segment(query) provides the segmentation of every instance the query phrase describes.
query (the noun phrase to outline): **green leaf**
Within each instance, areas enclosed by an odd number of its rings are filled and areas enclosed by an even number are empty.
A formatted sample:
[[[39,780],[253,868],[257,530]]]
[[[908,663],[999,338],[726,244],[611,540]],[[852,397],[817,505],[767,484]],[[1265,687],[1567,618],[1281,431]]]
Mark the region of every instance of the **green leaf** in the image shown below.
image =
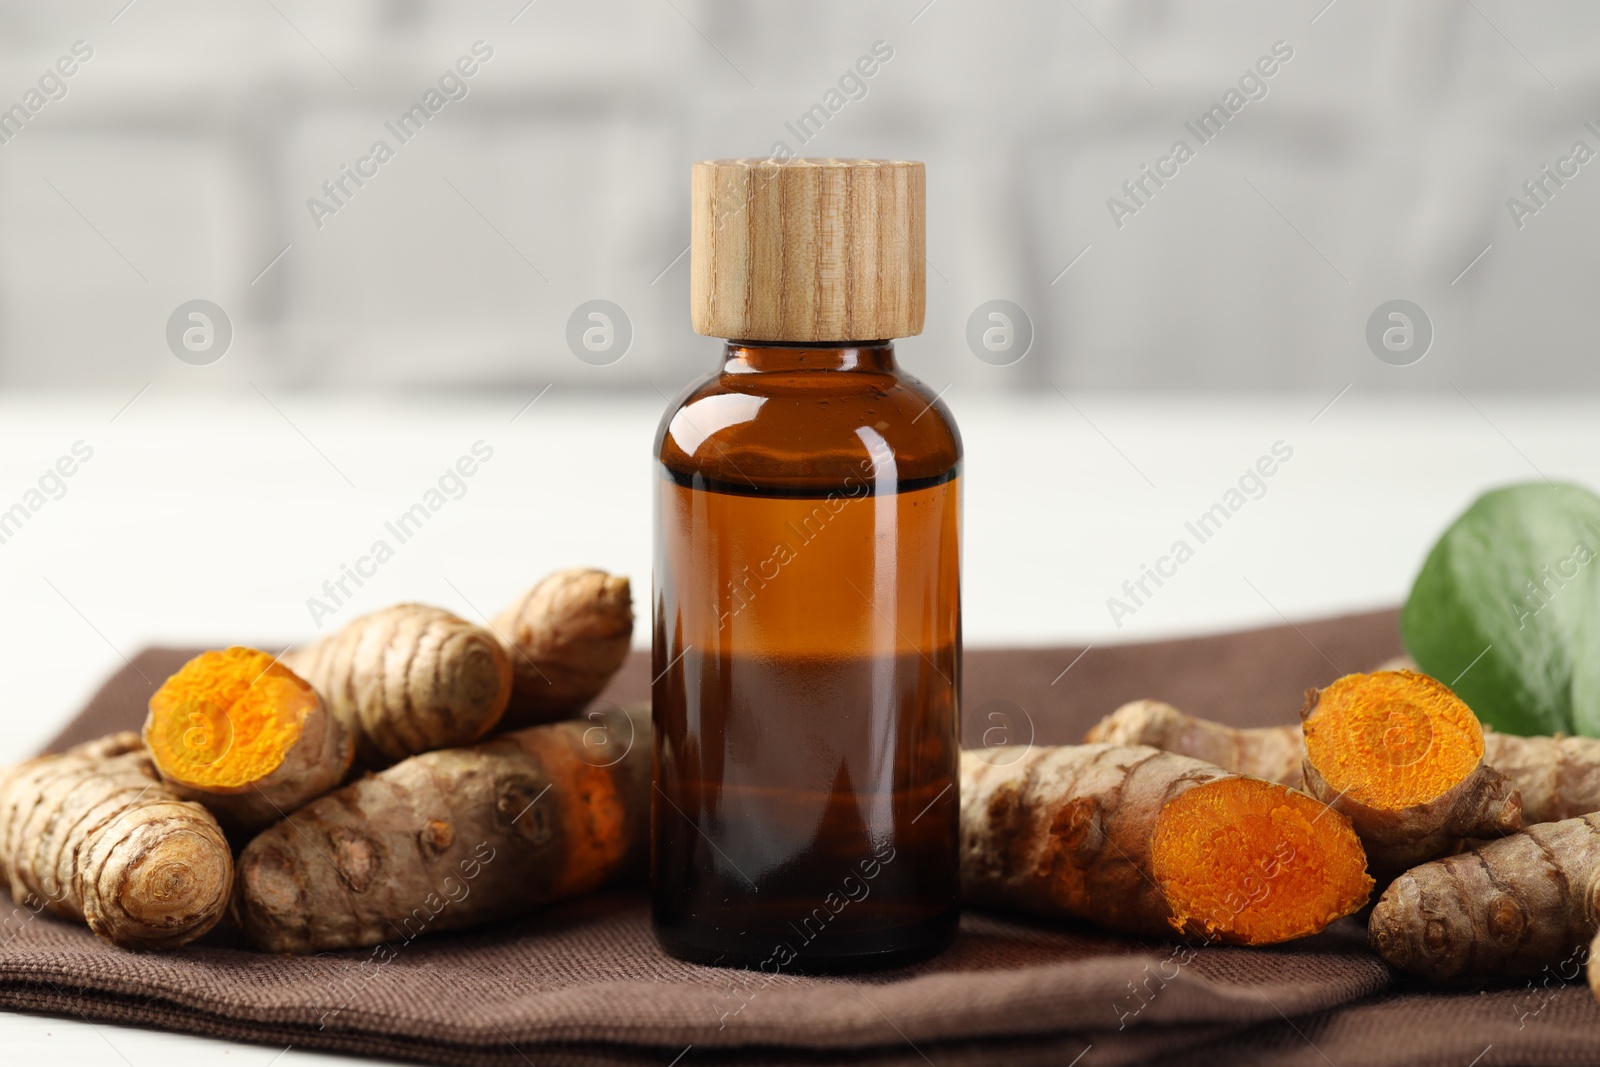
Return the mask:
[[[1564,732],[1600,736],[1600,510],[1600,498],[1584,487],[1540,482],[1493,490],[1478,499],[1446,532],[1430,552],[1401,613],[1404,643],[1423,671],[1451,685],[1484,723],[1509,734]]]

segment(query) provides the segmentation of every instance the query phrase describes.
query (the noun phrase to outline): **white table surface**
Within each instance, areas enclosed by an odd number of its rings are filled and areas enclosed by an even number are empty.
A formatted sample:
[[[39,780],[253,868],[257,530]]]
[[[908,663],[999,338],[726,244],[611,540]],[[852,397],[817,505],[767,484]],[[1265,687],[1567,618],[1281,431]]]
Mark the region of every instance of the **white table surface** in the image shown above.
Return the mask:
[[[326,626],[405,598],[437,603],[470,618],[494,610],[549,569],[586,563],[631,575],[641,609],[650,577],[649,447],[663,401],[652,393],[613,396],[552,389],[519,415],[535,392],[401,399],[237,391],[187,393],[160,386],[141,394],[0,395],[0,512],[16,502],[79,440],[94,454],[0,551],[0,638],[4,642],[0,761],[18,760],[43,744],[122,661],[147,643],[218,644],[237,639],[286,645],[316,633],[306,603],[479,440],[494,448],[493,459]],[[1436,534],[1485,487],[1544,476],[1600,485],[1600,400],[1582,397],[1383,393],[1358,386],[1328,405],[1331,395],[1035,395],[946,394],[965,435],[965,629],[968,647],[1135,641],[1310,618],[1399,603]],[[0,1014],[7,1063],[255,1064],[287,1066],[337,1058],[52,1018]],[[1107,603],[1280,440],[1294,456],[1134,614],[1114,625]]]

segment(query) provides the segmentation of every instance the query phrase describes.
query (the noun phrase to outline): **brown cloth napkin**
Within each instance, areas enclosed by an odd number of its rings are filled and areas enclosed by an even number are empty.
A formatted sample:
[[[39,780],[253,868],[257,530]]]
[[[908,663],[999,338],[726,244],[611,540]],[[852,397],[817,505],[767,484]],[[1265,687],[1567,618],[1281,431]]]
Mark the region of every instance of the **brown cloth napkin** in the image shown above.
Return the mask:
[[[916,967],[850,978],[777,976],[688,965],[665,956],[651,939],[646,894],[636,886],[569,903],[523,923],[411,943],[382,965],[369,949],[298,958],[243,952],[221,935],[172,954],[131,953],[99,942],[82,926],[14,910],[0,934],[0,1007],[176,1030],[264,1044],[462,1065],[779,1064],[961,1065],[987,1063],[1104,1066],[1120,1064],[1482,1065],[1596,1062],[1600,1008],[1582,985],[1520,983],[1445,993],[1407,982],[1367,950],[1362,925],[1347,919],[1319,937],[1272,949],[1205,948],[1182,964],[1170,944],[1117,937],[1080,924],[1043,922],[968,911],[953,949]],[[965,659],[965,743],[1075,743],[1096,719],[1128,699],[1156,696],[1197,714],[1248,726],[1294,720],[1304,688],[1375,665],[1400,651],[1393,611],[1215,637],[1112,647],[971,651]],[[53,744],[58,747],[140,724],[150,690],[192,653],[159,649],[145,652],[109,682]],[[605,697],[622,703],[648,696],[648,662],[636,654]]]

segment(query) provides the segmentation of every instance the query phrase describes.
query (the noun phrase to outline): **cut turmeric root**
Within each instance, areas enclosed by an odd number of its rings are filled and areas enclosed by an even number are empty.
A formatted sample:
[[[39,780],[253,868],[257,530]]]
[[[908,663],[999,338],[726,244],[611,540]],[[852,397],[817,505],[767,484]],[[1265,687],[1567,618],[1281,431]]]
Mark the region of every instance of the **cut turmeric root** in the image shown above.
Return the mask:
[[[168,679],[151,699],[143,736],[159,773],[178,795],[204,802],[208,808],[243,830],[256,831],[340,784],[351,766],[354,751],[349,732],[327,709],[310,685],[266,653],[238,647],[201,654]]]
[[[605,687],[629,654],[633,624],[629,579],[594,569],[574,568],[550,574],[492,620],[491,626],[507,645],[515,678],[514,692],[502,725],[512,729],[567,717],[584,709]]]
[[[414,757],[326,796],[259,835],[239,856],[235,913],[249,941],[270,952],[310,953],[390,942],[531,914],[545,904],[582,893],[623,876],[642,873],[648,850],[652,740],[649,709],[615,709],[580,720],[556,723],[500,736],[471,748],[442,750]]]
[[[1448,687],[1428,676],[1404,670],[1346,675],[1324,689],[1308,691],[1302,714],[1305,787],[1311,794],[1345,813],[1365,845],[1373,873],[1383,879],[1451,850],[1461,839],[1499,837],[1521,827],[1521,801],[1516,789],[1484,761],[1484,737],[1477,719]]]
[[[1547,774],[1549,745],[1535,744],[1539,739],[1505,739],[1482,730],[1473,714],[1446,686],[1423,674],[1402,670],[1344,676],[1325,689],[1307,692],[1303,726],[1240,729],[1188,716],[1158,701],[1140,701],[1123,706],[1089,731],[1089,739],[1146,743],[1304,790],[1345,812],[1363,841],[1374,873],[1383,879],[1446,852],[1463,838],[1500,836],[1518,829],[1525,817],[1516,786]],[[1594,742],[1594,779],[1589,791],[1600,801],[1600,742]],[[1493,762],[1495,754],[1507,759],[1506,774]],[[1557,808],[1545,798],[1541,816]],[[1541,799],[1556,787],[1545,784]]]
[[[161,783],[137,733],[115,734],[59,754],[36,758],[10,770],[0,780],[0,864],[15,903],[86,923],[95,934],[123,947],[172,949],[209,931],[225,913],[233,878],[232,853],[215,818],[200,805],[181,800]]]
[[[385,766],[417,753],[470,744],[486,735],[499,724],[511,695],[512,673],[507,653],[493,634],[442,609],[415,604],[402,604],[356,619],[339,632],[282,657],[285,665],[310,682],[355,741],[357,760],[368,767]]]
[[[1146,744],[1168,751],[1203,759],[1224,768],[1303,789],[1303,734],[1298,724],[1259,728],[1238,728],[1184,714],[1174,707],[1150,699],[1124,705],[1090,729],[1086,741],[1123,744]],[[1520,794],[1523,825],[1557,821],[1600,811],[1600,739],[1586,737],[1509,735],[1483,728],[1484,762],[1502,774]]]
[[[1375,906],[1369,924],[1369,940],[1376,951],[1398,970],[1443,982],[1533,975],[1577,954],[1595,937],[1600,918],[1595,905],[1600,896],[1600,813],[1536,825],[1502,839],[1469,846],[1464,852],[1418,866],[1395,879]]]
[[[1199,759],[1232,771],[1297,788],[1302,786],[1303,745],[1300,727],[1238,728],[1187,715],[1171,705],[1156,700],[1139,700],[1124,705],[1092,727],[1085,737],[1085,742],[1125,745],[1145,745]]]
[[[1196,940],[1234,944],[1272,944],[1312,934],[1365,905],[1372,888],[1362,847],[1344,816],[1300,792],[1149,747],[1092,744],[1027,750],[1012,760],[962,755],[961,832],[963,898],[972,903],[1088,920],[1116,931],[1153,936],[1178,933]]]

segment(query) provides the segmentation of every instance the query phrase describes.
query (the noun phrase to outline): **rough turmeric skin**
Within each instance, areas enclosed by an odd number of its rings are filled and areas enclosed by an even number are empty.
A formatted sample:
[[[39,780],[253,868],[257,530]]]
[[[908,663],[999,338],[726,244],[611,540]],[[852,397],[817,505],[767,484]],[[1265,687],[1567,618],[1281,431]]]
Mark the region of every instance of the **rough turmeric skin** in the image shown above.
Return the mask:
[[[586,707],[604,688],[628,656],[633,626],[629,579],[590,568],[574,568],[550,574],[492,620],[491,627],[507,646],[515,679],[514,693],[501,726],[512,729],[571,716]]]
[[[1521,737],[1484,729],[1485,761],[1507,777],[1521,794],[1524,824],[1558,821],[1600,811],[1600,739],[1585,737],[1551,736]]]
[[[309,684],[264,652],[239,647],[209,652],[197,656],[166,681],[151,699],[143,736],[161,777],[182,797],[199,800],[235,826],[248,831],[259,829],[340,784],[351,766],[354,751],[351,737]]]
[[[1085,742],[1127,745],[1145,745],[1199,759],[1233,771],[1297,788],[1302,786],[1303,748],[1300,727],[1238,728],[1187,715],[1171,705],[1156,700],[1139,700],[1124,705],[1092,727],[1085,738]]]
[[[1464,852],[1417,866],[1396,879],[1383,894],[1369,921],[1369,939],[1373,948],[1397,969],[1440,982],[1535,975],[1548,966],[1556,966],[1594,939],[1600,917],[1595,907],[1600,890],[1600,813],[1534,826],[1498,840],[1470,845]]]
[[[1302,714],[1305,789],[1348,816],[1365,846],[1373,874],[1384,879],[1450,850],[1463,838],[1499,837],[1521,827],[1521,804],[1516,789],[1484,761],[1484,736],[1476,718],[1448,687],[1428,676],[1404,670],[1347,675],[1324,689],[1308,691]]]
[[[494,634],[441,609],[417,604],[402,604],[356,619],[339,632],[282,657],[286,665],[310,682],[355,740],[357,761],[368,767],[386,766],[414,754],[470,744],[486,735],[499,724],[511,695],[512,673],[507,653]]]
[[[225,912],[233,877],[232,855],[218,823],[201,805],[183,801],[161,783],[137,733],[112,735],[57,755],[38,757],[0,775],[0,865],[13,898],[20,905],[85,922],[96,935],[124,947],[172,949],[208,932]]]
[[[652,738],[648,708],[594,712],[589,717],[505,734],[471,748],[441,750],[409,759],[321,798],[258,836],[240,855],[234,911],[249,941],[267,951],[307,953],[392,942],[531,914],[547,903],[586,892],[614,879],[642,873],[648,851]]]
[[[1201,761],[1145,747],[1094,744],[1030,749],[1013,757],[962,755],[961,836],[963,898],[970,903],[1081,918],[1121,932],[1162,937],[1177,931],[1191,939],[1234,944],[1272,944],[1311,934],[1365,905],[1372,887],[1361,845],[1344,816],[1295,790],[1222,770]]]

